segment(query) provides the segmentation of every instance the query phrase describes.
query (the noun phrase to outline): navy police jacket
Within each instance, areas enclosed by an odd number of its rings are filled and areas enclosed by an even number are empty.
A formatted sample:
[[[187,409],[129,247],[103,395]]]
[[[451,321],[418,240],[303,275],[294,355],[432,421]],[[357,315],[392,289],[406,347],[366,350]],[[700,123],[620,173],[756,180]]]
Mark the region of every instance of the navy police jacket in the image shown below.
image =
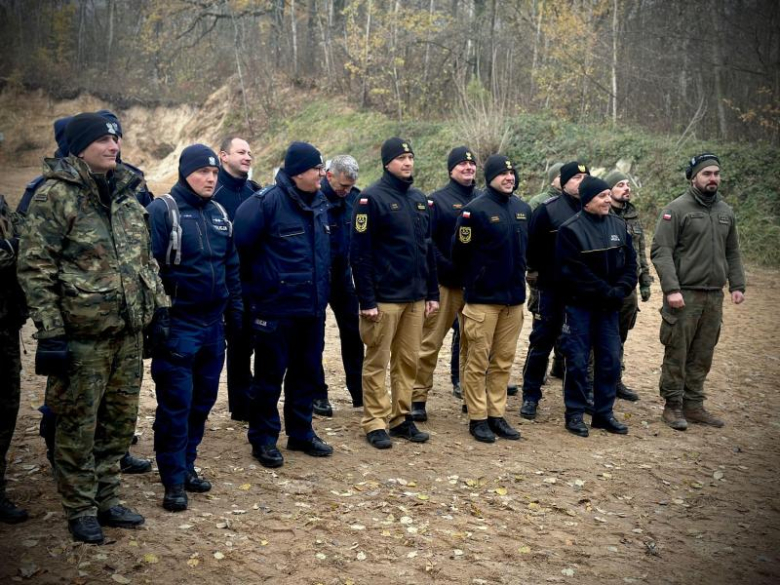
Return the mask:
[[[435,260],[431,238],[431,222],[427,199],[418,189],[412,187],[412,181],[404,181],[385,170],[381,178],[362,192],[354,209],[350,259],[357,294],[361,310],[376,308],[378,302],[395,303],[407,303],[422,300],[439,300]]]
[[[580,200],[562,191],[560,195],[552,197],[545,201],[534,210],[529,226],[529,241],[528,270],[538,272],[537,287],[542,290],[550,291],[557,288],[558,271],[556,265],[556,239],[557,231],[564,222],[580,211],[581,207]]]
[[[432,217],[432,237],[437,267],[437,275],[439,284],[446,287],[459,289],[463,286],[461,274],[453,263],[452,256],[452,237],[455,232],[456,223],[464,207],[482,193],[472,185],[467,187],[451,179],[448,185],[430,195],[429,200]]]
[[[602,216],[582,211],[562,224],[558,231],[556,243],[556,254],[560,269],[560,287],[565,303],[593,310],[618,310],[621,306],[623,299],[633,291],[637,283],[637,273],[636,254],[624,220],[613,214]]]
[[[156,199],[148,206],[153,254],[160,266],[160,276],[172,303],[171,317],[208,325],[222,318],[224,312],[243,313],[238,258],[230,228],[222,213],[210,199],[203,198],[194,193],[187,184],[180,181],[170,191],[178,206],[182,231],[181,254],[181,264],[166,263],[166,255],[170,240],[171,220],[167,205],[162,199]]]
[[[465,207],[458,219],[452,240],[453,261],[461,272],[464,285],[464,298],[467,303],[506,305],[519,305],[525,301],[526,256],[528,243],[528,222],[531,215],[530,206],[517,197],[503,194],[488,186],[485,192]]]
[[[236,212],[239,206],[257,191],[260,190],[260,186],[252,180],[245,178],[238,178],[231,175],[221,166],[218,175],[218,182],[214,192],[214,200],[221,204],[226,210],[231,221],[235,219]]]
[[[343,198],[335,193],[325,177],[321,182],[321,190],[329,202],[328,216],[331,238],[331,279],[334,284],[339,283],[343,287],[352,288],[352,273],[349,263],[349,252],[351,236],[353,210],[360,194],[360,189],[353,187]]]
[[[330,231],[327,212],[328,204],[321,191],[309,194],[299,191],[282,168],[276,176],[276,184],[254,194],[238,208],[233,226],[240,258],[244,292],[252,316],[270,318],[319,316],[324,314],[329,295],[330,247]]]

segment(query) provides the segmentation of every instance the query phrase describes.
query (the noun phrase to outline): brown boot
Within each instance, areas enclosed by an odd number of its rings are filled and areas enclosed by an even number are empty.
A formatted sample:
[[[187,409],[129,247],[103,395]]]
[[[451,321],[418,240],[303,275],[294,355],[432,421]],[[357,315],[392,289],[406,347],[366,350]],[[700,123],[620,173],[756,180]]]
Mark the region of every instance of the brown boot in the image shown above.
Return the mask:
[[[685,404],[683,410],[683,414],[686,419],[692,423],[707,425],[722,429],[725,423],[721,420],[717,418],[704,409],[703,404],[699,403],[692,403],[690,404]]]
[[[688,427],[687,421],[683,413],[682,403],[674,401],[667,401],[662,416],[664,422],[670,427],[675,430],[685,431]]]

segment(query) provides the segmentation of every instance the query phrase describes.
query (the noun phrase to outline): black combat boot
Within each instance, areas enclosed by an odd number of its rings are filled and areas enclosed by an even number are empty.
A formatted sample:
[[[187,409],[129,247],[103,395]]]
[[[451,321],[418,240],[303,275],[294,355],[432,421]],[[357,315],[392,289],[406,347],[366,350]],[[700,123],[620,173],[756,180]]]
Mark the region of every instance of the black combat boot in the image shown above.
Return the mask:
[[[536,418],[538,405],[537,401],[528,400],[524,400],[521,407],[520,412],[520,416],[524,418],[529,420],[533,420]]]
[[[578,436],[583,437],[589,437],[589,431],[587,426],[584,422],[582,415],[575,415],[566,419],[565,426],[566,430]]]
[[[253,446],[252,453],[253,457],[257,459],[265,468],[274,468],[281,467],[284,462],[283,456],[275,444],[265,445]]]
[[[98,521],[101,526],[106,526],[122,528],[134,528],[143,525],[145,521],[143,516],[121,505],[116,505],[104,511],[99,511],[97,517]]]
[[[313,399],[313,412],[320,416],[329,417],[333,417],[333,411],[332,406],[327,398],[322,398],[318,399]]]
[[[514,396],[518,394],[519,389],[517,385],[513,384],[509,384],[508,386],[507,384],[507,396]]]
[[[521,437],[520,433],[515,429],[502,417],[488,417],[488,424],[490,428],[498,437],[509,440],[519,440]]]
[[[625,385],[622,380],[618,380],[616,388],[616,398],[634,402],[639,400],[639,395],[635,392],[627,387]]]
[[[310,440],[303,440],[292,437],[288,437],[287,449],[291,451],[301,451],[310,456],[315,457],[326,457],[333,454],[333,447],[329,445],[316,435],[314,435]]]
[[[98,520],[95,516],[84,516],[67,521],[68,525],[69,531],[75,541],[98,545],[104,543],[104,536]]]
[[[469,432],[477,441],[487,443],[494,443],[496,440],[496,436],[490,427],[486,419],[482,419],[480,420],[473,420],[469,422]]]
[[[617,434],[628,434],[628,427],[624,424],[616,419],[613,414],[602,418],[594,416],[591,422],[591,427],[605,430],[610,433]]]
[[[197,472],[193,469],[186,474],[184,486],[186,491],[198,493],[204,493],[210,491],[212,487],[210,482],[198,476]]]
[[[387,449],[392,448],[392,441],[384,429],[367,432],[366,438],[370,445],[378,449]]]
[[[419,422],[424,422],[428,420],[426,408],[426,402],[412,402],[410,416],[412,421]]]
[[[390,429],[388,434],[392,437],[402,438],[414,443],[422,443],[428,441],[431,436],[427,433],[423,432],[418,429],[412,420],[407,419],[402,423]]]
[[[185,511],[188,506],[188,497],[183,484],[176,484],[178,485],[166,486],[165,489],[165,494],[163,500],[163,508],[172,512],[176,512]]]
[[[18,507],[5,496],[0,496],[0,522],[10,524],[20,523],[28,519],[28,514],[26,510]]]
[[[141,474],[151,472],[152,468],[152,464],[150,460],[135,457],[128,452],[120,459],[120,469],[123,474]]]

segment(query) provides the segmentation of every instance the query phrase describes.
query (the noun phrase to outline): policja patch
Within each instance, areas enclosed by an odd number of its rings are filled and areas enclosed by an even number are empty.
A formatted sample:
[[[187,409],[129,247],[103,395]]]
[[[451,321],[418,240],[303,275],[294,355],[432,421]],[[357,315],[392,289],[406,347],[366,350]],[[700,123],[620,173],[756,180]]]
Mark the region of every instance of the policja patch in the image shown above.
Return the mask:
[[[367,231],[367,227],[368,219],[367,214],[357,214],[356,216],[355,227],[356,231],[360,233]]]
[[[459,232],[459,241],[464,244],[468,244],[471,240],[472,232],[471,227],[467,227],[463,226],[465,227],[460,227]]]

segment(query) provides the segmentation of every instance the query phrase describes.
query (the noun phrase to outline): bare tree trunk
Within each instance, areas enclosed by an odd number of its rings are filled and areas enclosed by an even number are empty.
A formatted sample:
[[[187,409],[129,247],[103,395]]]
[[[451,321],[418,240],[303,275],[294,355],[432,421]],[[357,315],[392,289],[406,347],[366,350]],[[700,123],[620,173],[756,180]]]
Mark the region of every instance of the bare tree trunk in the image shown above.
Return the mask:
[[[400,0],[395,0],[394,4],[393,19],[391,38],[391,42],[392,76],[396,101],[398,120],[402,121],[402,106],[399,83],[399,78],[397,64],[397,45],[398,41],[397,37],[398,33],[398,28],[397,24],[398,20],[398,14],[400,7]]]
[[[432,22],[435,8],[435,0],[430,0],[429,5],[429,16],[428,20],[429,30],[426,36],[426,43],[424,61],[424,69],[422,89],[427,96],[428,81],[429,77],[430,47],[430,26]]]
[[[712,46],[714,59],[716,65],[714,71],[714,87],[720,137],[722,139],[728,139],[728,129],[722,83],[723,67],[722,50],[721,52],[719,27],[721,18],[717,0],[714,0],[712,5],[709,11],[711,20],[712,32]]]
[[[370,51],[369,50],[371,23],[372,5],[371,0],[367,0],[366,9],[366,24],[364,44],[363,73],[363,85],[361,95],[361,107],[365,107],[367,104],[368,92],[368,71]]]
[[[295,0],[290,0],[291,27],[293,60],[293,69],[294,77],[297,78],[299,73],[298,60],[298,51],[297,26],[295,8]]]
[[[533,54],[531,72],[531,93],[532,99],[536,92],[535,77],[539,61],[539,49],[544,11],[544,0],[539,0],[538,4],[535,0],[533,7],[536,12],[536,24],[533,50]]]
[[[247,132],[251,133],[252,126],[250,116],[250,112],[248,104],[247,93],[243,75],[240,57],[240,39],[238,26],[235,17],[235,15],[231,8],[228,0],[225,0],[225,6],[229,12],[234,29],[234,51],[236,67],[237,72],[241,89],[242,100],[243,106],[243,110]]]
[[[84,64],[85,50],[85,38],[86,12],[86,4],[87,0],[79,0],[79,20],[77,40],[77,56],[76,60],[77,66],[77,70],[80,70],[82,65]]]
[[[108,30],[107,37],[106,60],[106,67],[110,69],[114,37],[114,26],[115,4],[115,0],[108,0]]]
[[[612,120],[613,124],[617,125],[617,99],[618,93],[617,78],[618,56],[618,20],[619,0],[613,0],[613,8],[612,31],[613,35],[612,52],[612,94],[611,98],[612,104]]]

